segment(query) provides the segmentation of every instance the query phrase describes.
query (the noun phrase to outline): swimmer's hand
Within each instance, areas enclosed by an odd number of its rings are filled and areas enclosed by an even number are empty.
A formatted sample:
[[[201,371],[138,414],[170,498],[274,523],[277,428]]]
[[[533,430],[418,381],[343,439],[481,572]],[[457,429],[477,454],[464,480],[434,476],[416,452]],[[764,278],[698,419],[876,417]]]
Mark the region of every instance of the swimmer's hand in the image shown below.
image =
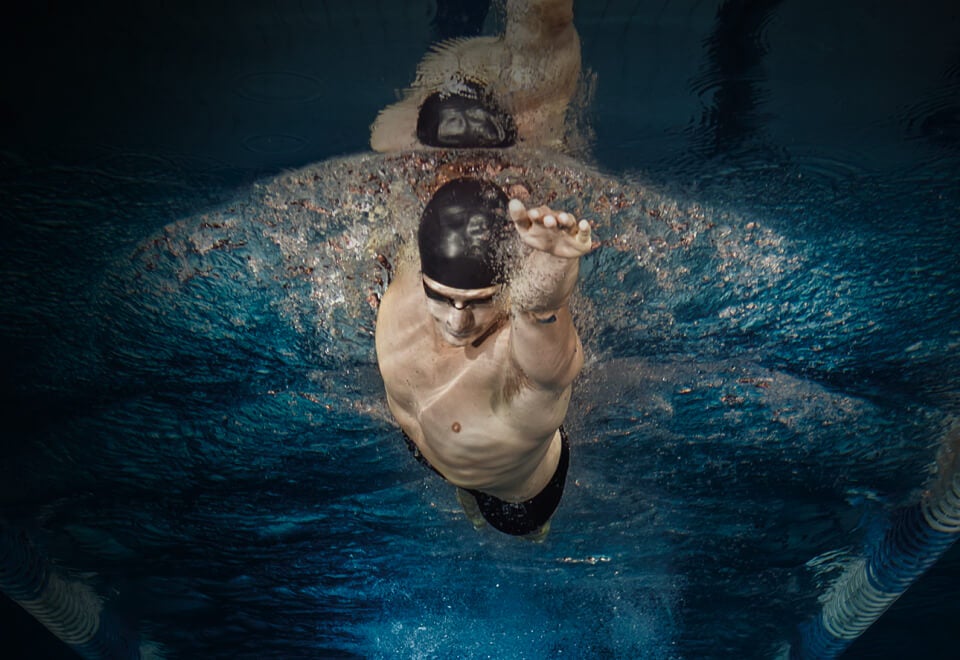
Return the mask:
[[[590,252],[593,247],[590,222],[583,220],[577,221],[573,215],[565,212],[556,212],[545,206],[529,209],[517,198],[509,201],[509,213],[523,242],[532,248],[558,257],[570,259],[577,258]]]

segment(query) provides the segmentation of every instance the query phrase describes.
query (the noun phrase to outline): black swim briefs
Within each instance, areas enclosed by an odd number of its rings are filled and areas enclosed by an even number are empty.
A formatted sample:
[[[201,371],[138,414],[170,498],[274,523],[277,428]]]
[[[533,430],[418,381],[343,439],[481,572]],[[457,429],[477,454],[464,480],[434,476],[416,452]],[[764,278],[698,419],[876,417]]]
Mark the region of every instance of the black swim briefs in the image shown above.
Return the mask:
[[[569,443],[567,435],[561,426],[560,431],[562,443],[561,456],[555,473],[543,490],[532,498],[522,502],[508,502],[486,493],[471,489],[464,489],[474,497],[485,520],[495,528],[507,534],[521,536],[535,532],[548,522],[558,507],[563,494],[569,463]],[[411,452],[417,460],[441,476],[444,476],[431,465],[405,433],[404,438]]]

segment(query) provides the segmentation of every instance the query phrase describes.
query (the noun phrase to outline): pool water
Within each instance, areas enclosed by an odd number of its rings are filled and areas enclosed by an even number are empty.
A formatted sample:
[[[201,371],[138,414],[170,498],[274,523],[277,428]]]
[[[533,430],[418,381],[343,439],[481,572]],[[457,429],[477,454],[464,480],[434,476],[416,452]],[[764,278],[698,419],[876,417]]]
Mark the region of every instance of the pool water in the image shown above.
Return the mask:
[[[577,2],[576,13],[591,90],[581,118],[594,140],[571,157],[516,156],[533,178],[597,220],[603,247],[585,259],[574,311],[588,357],[568,418],[573,453],[568,486],[547,541],[538,545],[470,527],[451,489],[411,459],[386,409],[374,358],[372,294],[380,293],[371,245],[392,256],[413,216],[386,212],[370,178],[401,180],[405,161],[365,154],[368,124],[408,81],[429,43],[439,34],[495,29],[497,14],[470,14],[482,3],[449,3],[465,20],[439,23],[434,2],[246,3],[220,11],[179,3],[129,3],[43,15],[23,7],[7,45],[1,155],[3,388],[9,432],[1,447],[0,515],[69,581],[104,603],[104,619],[149,657],[769,658],[783,655],[830,586],[882,533],[893,510],[918,500],[945,442],[957,441],[960,281],[956,266],[960,224],[960,62],[955,44],[960,16],[950,4],[732,2]],[[955,547],[847,652],[845,658],[952,657],[960,556]],[[13,657],[71,657],[72,652],[5,598],[0,623]]]

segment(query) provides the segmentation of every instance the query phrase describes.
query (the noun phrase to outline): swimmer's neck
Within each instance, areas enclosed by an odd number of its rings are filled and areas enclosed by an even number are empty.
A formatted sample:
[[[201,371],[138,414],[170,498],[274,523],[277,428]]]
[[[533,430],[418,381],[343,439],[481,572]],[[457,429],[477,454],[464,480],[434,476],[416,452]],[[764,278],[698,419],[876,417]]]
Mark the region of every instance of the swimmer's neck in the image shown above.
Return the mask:
[[[427,332],[432,336],[434,348],[439,351],[450,353],[467,351],[474,352],[485,349],[490,342],[491,338],[495,338],[504,327],[508,317],[506,313],[503,313],[480,335],[472,341],[464,345],[459,345],[453,344],[445,340],[435,323],[431,321],[428,322],[428,328]]]

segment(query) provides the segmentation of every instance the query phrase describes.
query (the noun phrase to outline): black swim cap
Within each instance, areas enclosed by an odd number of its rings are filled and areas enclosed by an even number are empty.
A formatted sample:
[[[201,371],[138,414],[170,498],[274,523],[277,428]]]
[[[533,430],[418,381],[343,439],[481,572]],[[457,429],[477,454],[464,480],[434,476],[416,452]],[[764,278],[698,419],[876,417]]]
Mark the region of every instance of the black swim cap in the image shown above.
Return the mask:
[[[457,148],[498,148],[510,146],[516,142],[517,130],[512,116],[501,108],[479,83],[468,81],[461,84],[456,91],[441,91],[430,94],[420,108],[416,130],[418,141],[426,146]]]
[[[499,186],[485,181],[463,178],[449,182],[436,191],[424,210],[419,226],[418,237],[422,274],[446,286],[463,289],[481,289],[503,281],[503,241],[509,226],[507,211],[508,199]]]

